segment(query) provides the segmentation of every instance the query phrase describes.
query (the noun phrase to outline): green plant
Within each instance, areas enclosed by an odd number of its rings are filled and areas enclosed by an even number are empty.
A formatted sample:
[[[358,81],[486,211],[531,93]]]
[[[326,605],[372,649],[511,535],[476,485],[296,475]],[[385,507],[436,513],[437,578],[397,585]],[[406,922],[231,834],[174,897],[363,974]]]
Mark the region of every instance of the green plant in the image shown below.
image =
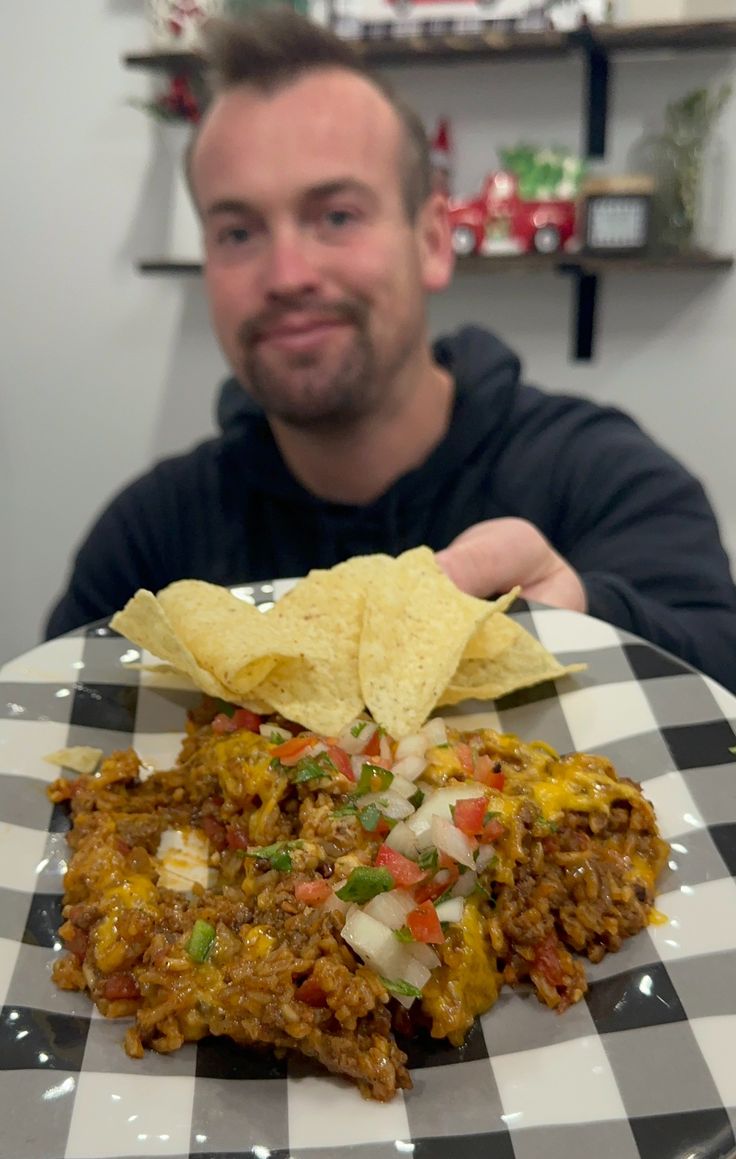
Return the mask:
[[[666,106],[661,144],[666,152],[672,171],[668,189],[662,191],[667,201],[666,212],[669,228],[666,239],[678,244],[692,242],[697,217],[705,153],[714,127],[731,93],[731,86],[725,83],[713,95],[704,88],[696,89]]]

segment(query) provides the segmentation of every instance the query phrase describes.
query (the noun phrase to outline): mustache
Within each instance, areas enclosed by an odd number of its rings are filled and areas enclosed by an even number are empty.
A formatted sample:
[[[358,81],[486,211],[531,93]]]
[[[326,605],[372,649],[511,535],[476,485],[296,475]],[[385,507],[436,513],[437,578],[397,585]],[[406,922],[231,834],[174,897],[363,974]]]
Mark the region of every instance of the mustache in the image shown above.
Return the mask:
[[[318,323],[340,322],[351,323],[359,327],[364,325],[367,315],[367,309],[359,302],[344,300],[336,302],[316,302],[309,298],[302,297],[286,302],[275,303],[255,316],[243,322],[238,334],[241,345],[248,348],[264,334],[299,316],[307,315],[310,319]]]

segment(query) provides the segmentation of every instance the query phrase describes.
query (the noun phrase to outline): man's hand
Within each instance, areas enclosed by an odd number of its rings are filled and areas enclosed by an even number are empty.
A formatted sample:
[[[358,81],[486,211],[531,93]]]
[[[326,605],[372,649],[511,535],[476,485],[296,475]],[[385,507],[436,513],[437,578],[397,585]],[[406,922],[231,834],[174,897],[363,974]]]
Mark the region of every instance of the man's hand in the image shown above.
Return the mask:
[[[461,534],[444,550],[436,554],[437,561],[451,580],[464,592],[483,598],[505,592],[519,584],[524,596],[557,607],[583,612],[587,611],[587,596],[581,579],[572,567],[561,557],[533,524],[520,518],[498,518],[474,525]]]

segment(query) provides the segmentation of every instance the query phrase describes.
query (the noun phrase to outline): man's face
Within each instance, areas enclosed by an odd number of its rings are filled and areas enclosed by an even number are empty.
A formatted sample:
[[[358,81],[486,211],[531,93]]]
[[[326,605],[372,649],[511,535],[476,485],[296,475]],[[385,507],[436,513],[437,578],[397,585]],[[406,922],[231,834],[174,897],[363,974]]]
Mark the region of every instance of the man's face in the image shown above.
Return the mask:
[[[361,77],[338,69],[307,75],[293,84],[266,96],[246,86],[227,92],[215,102],[202,129],[192,161],[192,183],[204,225],[207,286],[215,330],[235,374],[270,415],[297,426],[348,424],[393,405],[404,371],[425,342],[425,291],[442,288],[450,277],[451,260],[440,198],[432,198],[412,223],[403,203],[400,156],[405,144],[398,117],[383,96]]]

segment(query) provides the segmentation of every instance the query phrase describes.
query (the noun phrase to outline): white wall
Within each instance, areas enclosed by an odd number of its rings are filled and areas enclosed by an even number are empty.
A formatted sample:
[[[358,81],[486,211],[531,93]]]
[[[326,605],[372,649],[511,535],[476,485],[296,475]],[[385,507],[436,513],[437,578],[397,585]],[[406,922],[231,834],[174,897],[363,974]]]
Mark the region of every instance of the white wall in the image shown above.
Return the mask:
[[[146,45],[142,0],[27,0],[6,12],[0,50],[0,87],[4,110],[0,336],[0,660],[35,644],[47,608],[63,582],[71,551],[96,511],[116,489],[160,455],[187,446],[211,430],[211,407],[225,367],[208,329],[207,313],[198,279],[141,278],[133,269],[134,257],[158,252],[164,227],[167,191],[153,125],[125,101],[148,93],[150,78],[122,67],[121,55]],[[570,285],[554,276],[461,276],[452,290],[430,308],[434,331],[471,320],[490,325],[523,354],[530,378],[553,389],[573,391],[627,408],[706,481],[731,548],[736,551],[736,499],[731,484],[736,405],[732,385],[736,365],[736,275],[610,275],[603,288],[598,360],[590,367],[568,362]],[[525,137],[578,145],[581,98],[577,63],[557,62],[403,70],[393,75],[430,122],[441,112],[453,116],[459,155],[459,187],[470,192],[493,163],[495,145]],[[647,116],[660,112],[668,96],[736,74],[732,57],[691,54],[676,63],[637,58],[617,68],[611,160],[621,162]],[[736,251],[736,98],[728,108],[720,130],[729,141],[727,205],[717,241],[722,249]]]

